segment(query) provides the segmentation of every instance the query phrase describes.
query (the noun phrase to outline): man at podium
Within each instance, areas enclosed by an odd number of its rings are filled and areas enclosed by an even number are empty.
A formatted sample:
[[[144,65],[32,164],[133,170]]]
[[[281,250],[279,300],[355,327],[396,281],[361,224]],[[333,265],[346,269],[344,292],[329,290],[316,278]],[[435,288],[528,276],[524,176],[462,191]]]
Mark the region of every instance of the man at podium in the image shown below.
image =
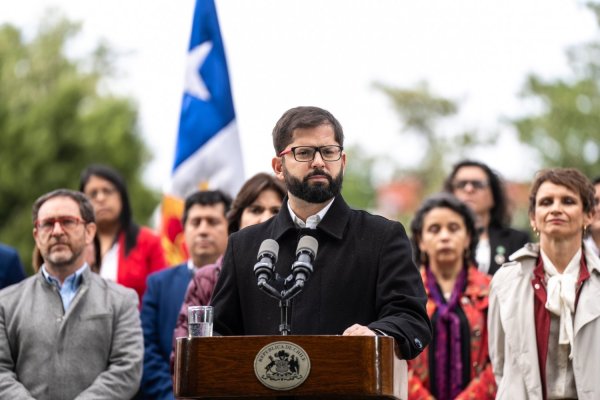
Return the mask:
[[[259,289],[254,269],[261,244],[267,239],[276,240],[279,254],[270,254],[274,267],[266,282],[274,294],[286,292],[300,278],[305,280],[302,290],[294,296],[287,311],[289,333],[296,335],[379,335],[392,336],[398,344],[403,358],[411,359],[418,355],[431,340],[431,326],[425,309],[426,295],[417,269],[413,263],[410,244],[402,224],[362,211],[350,209],[340,194],[347,157],[343,150],[343,130],[337,119],[327,111],[316,107],[296,107],[285,112],[273,129],[273,141],[276,154],[271,163],[276,176],[286,184],[288,193],[280,212],[268,221],[241,230],[230,236],[219,281],[216,286],[212,303],[214,307],[214,331],[222,335],[275,335],[280,333],[281,316],[278,301]],[[312,236],[318,243],[316,254],[298,255],[297,246],[303,236]],[[301,276],[292,267],[301,256],[312,267]]]

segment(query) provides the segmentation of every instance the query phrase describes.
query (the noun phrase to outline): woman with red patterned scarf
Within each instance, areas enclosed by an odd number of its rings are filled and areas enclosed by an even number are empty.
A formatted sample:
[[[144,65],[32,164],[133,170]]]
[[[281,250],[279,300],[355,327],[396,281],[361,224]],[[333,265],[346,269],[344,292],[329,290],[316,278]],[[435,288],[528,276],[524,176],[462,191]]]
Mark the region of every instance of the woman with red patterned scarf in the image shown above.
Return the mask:
[[[473,214],[468,207],[450,194],[439,194],[424,201],[411,224],[412,238],[416,259],[421,263],[421,273],[428,296],[427,311],[433,326],[433,341],[417,358],[409,362],[409,400],[437,399],[494,399],[496,387],[488,356],[486,323],[488,300],[489,276],[478,271],[473,259],[478,237]]]
[[[503,265],[493,278],[490,291],[489,332],[490,355],[498,387],[498,399],[600,399],[600,260],[590,247],[583,244],[584,234],[594,217],[594,187],[580,171],[568,167],[539,171],[532,185],[529,200],[529,217],[532,228],[539,237],[539,244],[528,244],[511,256],[512,262]]]

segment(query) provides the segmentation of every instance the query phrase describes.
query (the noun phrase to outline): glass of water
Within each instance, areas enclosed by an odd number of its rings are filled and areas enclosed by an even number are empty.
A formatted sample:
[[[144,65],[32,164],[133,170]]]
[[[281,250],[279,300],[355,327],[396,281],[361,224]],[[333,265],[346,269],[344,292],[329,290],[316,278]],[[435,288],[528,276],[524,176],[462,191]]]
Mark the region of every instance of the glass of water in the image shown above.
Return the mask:
[[[212,336],[213,328],[213,306],[188,306],[188,337],[201,337]]]

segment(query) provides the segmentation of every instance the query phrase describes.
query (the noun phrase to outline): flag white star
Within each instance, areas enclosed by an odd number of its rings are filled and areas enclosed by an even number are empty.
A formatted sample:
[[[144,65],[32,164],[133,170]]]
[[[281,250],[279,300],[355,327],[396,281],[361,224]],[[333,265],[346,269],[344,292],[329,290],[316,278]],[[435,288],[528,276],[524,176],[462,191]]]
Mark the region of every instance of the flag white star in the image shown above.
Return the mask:
[[[186,64],[186,72],[185,77],[184,90],[191,95],[196,97],[204,101],[208,101],[211,97],[211,95],[200,75],[200,69],[205,60],[212,48],[212,41],[206,41],[195,47],[189,52]]]

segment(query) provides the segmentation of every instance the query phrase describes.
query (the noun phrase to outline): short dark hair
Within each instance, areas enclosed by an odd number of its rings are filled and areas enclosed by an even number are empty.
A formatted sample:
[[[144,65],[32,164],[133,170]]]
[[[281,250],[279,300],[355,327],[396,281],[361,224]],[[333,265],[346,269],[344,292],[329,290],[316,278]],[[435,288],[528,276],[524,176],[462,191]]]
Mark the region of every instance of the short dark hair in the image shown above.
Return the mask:
[[[314,128],[323,125],[330,125],[333,129],[336,142],[343,147],[344,136],[342,127],[338,120],[329,112],[320,108],[312,106],[302,106],[293,108],[285,112],[276,124],[272,132],[274,149],[277,155],[287,147],[293,140],[293,131],[299,129]]]
[[[286,194],[286,190],[283,184],[273,176],[266,173],[258,173],[246,181],[240,190],[233,202],[232,207],[227,216],[229,225],[229,232],[230,234],[239,230],[240,228],[241,218],[244,210],[254,202],[263,191],[268,190],[272,190],[278,194],[282,200]]]
[[[537,193],[541,185],[547,181],[566,187],[579,195],[582,202],[584,212],[589,213],[595,211],[595,204],[594,200],[595,190],[594,186],[586,176],[578,170],[574,168],[553,168],[541,170],[537,172],[530,191],[529,202],[529,214],[533,215],[535,211],[535,205]]]
[[[197,191],[188,196],[185,200],[184,211],[182,217],[182,224],[185,226],[191,207],[195,205],[210,206],[223,203],[224,209],[224,216],[226,216],[231,206],[231,197],[227,194],[220,190],[205,190],[203,191]]]
[[[454,165],[451,172],[445,180],[443,188],[445,192],[454,193],[453,182],[459,170],[464,167],[477,167],[484,171],[493,196],[493,205],[490,211],[490,226],[501,227],[499,228],[510,226],[511,217],[508,211],[508,207],[506,194],[503,182],[498,173],[494,171],[488,166],[481,162],[473,160],[463,160]]]
[[[125,232],[125,255],[127,255],[132,248],[136,246],[140,228],[133,220],[132,211],[125,180],[121,174],[114,169],[108,166],[99,164],[94,164],[89,166],[81,173],[80,178],[79,191],[84,192],[85,187],[92,176],[95,176],[108,181],[115,186],[119,194],[121,202],[121,212],[119,216],[120,226],[120,230]]]
[[[591,183],[594,185],[600,184],[600,176],[597,176],[591,180]]]
[[[61,188],[42,195],[34,203],[32,209],[32,218],[34,225],[38,218],[39,210],[45,202],[53,198],[60,197],[66,197],[72,199],[79,205],[79,209],[82,219],[87,223],[95,222],[95,216],[93,206],[87,197],[83,193],[67,189]]]
[[[469,250],[465,260],[466,263],[476,264],[475,255],[479,235],[476,228],[475,221],[475,217],[471,209],[465,204],[449,193],[440,193],[425,199],[417,211],[411,223],[410,227],[412,235],[410,240],[412,241],[415,260],[418,266],[422,258],[422,254],[419,248],[419,241],[421,240],[424,221],[425,216],[434,209],[439,208],[447,208],[459,214],[462,218],[470,238]]]

